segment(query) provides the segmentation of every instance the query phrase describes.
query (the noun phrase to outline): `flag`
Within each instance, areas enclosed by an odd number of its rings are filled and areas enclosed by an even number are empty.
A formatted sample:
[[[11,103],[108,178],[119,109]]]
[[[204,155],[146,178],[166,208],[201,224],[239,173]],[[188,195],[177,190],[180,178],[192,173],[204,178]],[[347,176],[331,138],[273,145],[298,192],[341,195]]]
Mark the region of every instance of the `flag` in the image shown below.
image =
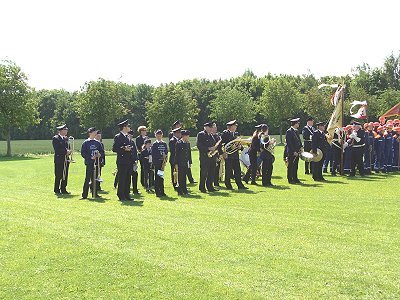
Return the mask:
[[[334,132],[336,128],[340,128],[343,127],[342,111],[343,105],[343,99],[344,87],[339,87],[338,90],[340,89],[339,93],[338,94],[335,108],[332,114],[329,122],[327,128],[328,135],[327,138],[329,144],[332,144],[332,141],[334,136]]]
[[[361,119],[367,119],[367,115],[366,108],[368,104],[367,105],[367,101],[352,101],[350,111],[351,117]],[[356,105],[361,105],[361,106],[358,110],[356,114],[353,114],[352,110]]]
[[[386,118],[384,117],[399,116],[400,114],[400,102],[397,104],[389,110],[384,114],[380,117],[382,117]]]
[[[330,99],[331,106],[332,105],[336,105],[339,95],[341,91],[342,87],[337,84],[320,84],[318,87],[318,89],[320,89],[324,87],[327,87],[336,88],[336,89],[335,93],[333,93]]]

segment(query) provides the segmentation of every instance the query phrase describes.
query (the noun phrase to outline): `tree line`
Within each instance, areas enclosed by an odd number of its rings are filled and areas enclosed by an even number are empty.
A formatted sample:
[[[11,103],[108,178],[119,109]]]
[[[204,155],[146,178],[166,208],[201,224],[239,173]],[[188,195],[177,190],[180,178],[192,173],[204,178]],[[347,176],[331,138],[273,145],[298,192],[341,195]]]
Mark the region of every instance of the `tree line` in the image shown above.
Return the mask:
[[[186,128],[196,131],[202,128],[202,124],[209,120],[215,120],[221,130],[226,122],[236,118],[240,123],[240,132],[247,135],[251,133],[256,123],[268,123],[272,134],[282,134],[284,129],[288,126],[287,119],[294,116],[305,117],[311,115],[317,120],[327,121],[333,109],[329,102],[333,90],[325,89],[319,90],[318,85],[322,83],[339,83],[347,85],[345,107],[346,121],[350,121],[349,110],[351,101],[367,101],[369,121],[375,121],[386,111],[400,101],[400,52],[397,56],[393,54],[386,57],[382,66],[373,68],[365,63],[355,68],[352,73],[342,76],[325,76],[318,78],[312,74],[294,76],[285,74],[276,75],[268,74],[259,78],[250,70],[246,70],[243,75],[234,78],[214,80],[202,79],[185,80],[175,83],[163,84],[157,87],[146,84],[134,85],[102,79],[85,83],[79,91],[53,90],[36,90],[28,84],[28,78],[18,65],[11,61],[0,62],[0,138],[8,141],[8,154],[11,155],[10,139],[49,139],[55,132],[55,126],[66,123],[75,139],[86,137],[85,129],[94,126],[102,130],[105,138],[111,138],[116,132],[115,123],[128,118],[133,126],[146,125],[152,130],[159,129],[168,131],[175,120],[181,120]]]

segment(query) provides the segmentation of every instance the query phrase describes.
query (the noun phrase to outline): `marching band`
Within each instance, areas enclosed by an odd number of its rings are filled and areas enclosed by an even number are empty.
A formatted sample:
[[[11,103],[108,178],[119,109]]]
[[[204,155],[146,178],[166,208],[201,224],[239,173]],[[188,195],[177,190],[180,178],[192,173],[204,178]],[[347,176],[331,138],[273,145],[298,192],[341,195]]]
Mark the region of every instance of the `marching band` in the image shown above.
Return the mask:
[[[317,122],[314,129],[314,119],[310,116],[301,132],[303,140],[299,134],[300,118],[289,119],[291,126],[286,132],[286,141],[284,149],[284,160],[287,167],[287,179],[290,184],[300,184],[298,177],[298,165],[300,159],[305,161],[305,174],[311,174],[314,181],[327,181],[323,176],[329,163],[332,176],[343,171],[350,177],[355,177],[357,169],[361,176],[383,172],[400,171],[399,145],[400,141],[400,121],[380,119],[379,122],[360,123],[356,121],[342,128],[336,128],[331,145],[327,143],[326,122]],[[179,195],[188,195],[187,182],[195,183],[191,174],[192,156],[189,140],[190,132],[183,129],[180,121],[175,122],[169,136],[168,146],[163,140],[163,133],[159,128],[155,133],[156,140],[152,143],[145,126],[139,126],[136,142],[128,120],[118,123],[120,132],[115,135],[112,150],[117,155],[114,187],[116,187],[119,201],[133,200],[130,193],[138,194],[138,162],[140,162],[140,182],[149,194],[155,192],[157,197],[165,197],[164,184],[165,167],[169,159],[172,185]],[[203,193],[214,193],[222,180],[227,190],[233,190],[231,182],[233,178],[238,189],[248,189],[243,183],[257,184],[256,178],[261,175],[263,187],[273,187],[271,180],[275,158],[274,153],[276,140],[269,135],[269,128],[267,124],[258,124],[250,139],[241,139],[237,131],[238,123],[235,119],[226,123],[227,128],[220,134],[214,122],[204,123],[204,130],[197,134],[196,146],[199,152],[200,170],[199,191]],[[105,164],[105,151],[100,130],[92,127],[87,130],[88,137],[83,143],[80,151],[85,163],[86,170],[81,199],[87,199],[90,190],[93,198],[101,197],[97,194],[101,189],[101,170]],[[68,135],[68,125],[56,126],[58,132],[53,138],[55,179],[54,184],[54,194],[70,194],[67,190],[68,175],[74,149],[74,138]],[[241,162],[247,169],[242,177]]]

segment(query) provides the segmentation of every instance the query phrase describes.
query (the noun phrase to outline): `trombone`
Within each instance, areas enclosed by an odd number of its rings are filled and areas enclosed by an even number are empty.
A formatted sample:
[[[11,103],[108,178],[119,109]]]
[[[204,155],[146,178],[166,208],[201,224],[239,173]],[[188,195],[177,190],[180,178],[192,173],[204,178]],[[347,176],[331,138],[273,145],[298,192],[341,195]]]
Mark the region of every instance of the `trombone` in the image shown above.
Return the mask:
[[[69,136],[68,138],[67,145],[67,150],[70,151],[70,154],[67,153],[65,156],[64,161],[63,173],[62,180],[65,181],[67,176],[68,163],[75,163],[74,159],[73,161],[74,143],[74,138],[73,136]]]
[[[99,151],[97,150],[95,150],[92,156],[95,156],[93,172],[92,189],[92,196],[93,198],[96,197],[97,193],[97,182],[103,182],[103,180],[100,175],[101,171],[101,160],[100,162],[101,157]]]

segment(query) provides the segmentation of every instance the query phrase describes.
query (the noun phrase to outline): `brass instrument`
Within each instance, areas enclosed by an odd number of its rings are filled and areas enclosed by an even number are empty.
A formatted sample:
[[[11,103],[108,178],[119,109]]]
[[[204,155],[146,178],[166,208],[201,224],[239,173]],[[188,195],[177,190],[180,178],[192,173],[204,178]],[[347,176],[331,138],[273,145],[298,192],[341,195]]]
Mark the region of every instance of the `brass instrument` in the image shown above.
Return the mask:
[[[173,173],[173,179],[175,184],[175,188],[179,188],[179,184],[178,175],[179,175],[178,170],[178,165],[175,165]]]
[[[219,171],[219,180],[222,181],[224,180],[225,168],[225,161],[223,157],[222,156],[220,160]]]
[[[221,138],[220,140],[218,140],[216,144],[214,146],[215,149],[214,150],[210,150],[208,153],[208,157],[211,158],[217,154],[218,152],[218,148],[222,140]]]
[[[96,151],[93,151],[92,156],[95,156],[93,169],[92,186],[92,196],[93,198],[96,197],[97,193],[97,182],[103,182],[103,180],[100,176],[100,169],[101,171],[100,164],[100,158],[101,156],[98,150],[94,150]]]
[[[276,145],[277,142],[275,138],[271,137],[270,136],[265,134],[261,134],[260,137],[260,142],[263,149],[269,152],[273,155],[274,153],[274,149]]]
[[[243,139],[239,137],[225,144],[224,148],[224,152],[229,155],[234,153],[241,149],[243,145],[245,145],[249,146],[251,143],[251,138],[249,139]]]
[[[71,163],[75,163],[74,159],[73,161],[74,143],[74,138],[73,136],[69,136],[68,139],[67,144],[67,148],[70,152],[71,150],[70,154],[66,154],[64,160],[63,173],[62,180],[66,181],[68,163],[71,162]]]

